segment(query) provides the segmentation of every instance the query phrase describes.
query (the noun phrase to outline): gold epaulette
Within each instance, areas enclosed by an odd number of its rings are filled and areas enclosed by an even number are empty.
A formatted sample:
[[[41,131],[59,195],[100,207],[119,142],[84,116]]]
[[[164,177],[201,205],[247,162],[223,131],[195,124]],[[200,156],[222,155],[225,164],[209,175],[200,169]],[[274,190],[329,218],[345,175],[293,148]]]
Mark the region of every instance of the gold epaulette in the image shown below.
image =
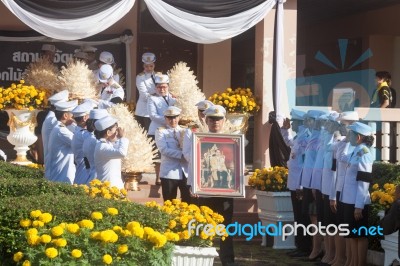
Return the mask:
[[[370,152],[368,148],[365,146],[362,148],[363,153],[365,154]]]
[[[159,132],[160,131],[166,129],[165,127],[158,127]]]
[[[138,74],[138,76],[142,76],[146,74],[143,72],[142,72]]]

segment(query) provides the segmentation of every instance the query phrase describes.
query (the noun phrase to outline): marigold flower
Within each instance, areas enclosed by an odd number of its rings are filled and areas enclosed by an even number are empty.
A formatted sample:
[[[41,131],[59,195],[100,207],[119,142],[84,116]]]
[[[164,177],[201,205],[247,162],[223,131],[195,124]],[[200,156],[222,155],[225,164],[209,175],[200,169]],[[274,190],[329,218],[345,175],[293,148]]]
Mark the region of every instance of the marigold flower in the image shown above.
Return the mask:
[[[119,245],[118,248],[118,254],[123,254],[127,252],[128,250],[128,246],[125,244],[121,245]]]
[[[39,220],[46,224],[47,223],[49,223],[52,219],[52,215],[49,213],[44,213],[39,216]]]
[[[33,212],[32,210],[30,214],[31,218],[37,218],[43,213],[39,210],[34,210]]]
[[[82,254],[81,250],[77,249],[73,249],[71,252],[71,256],[74,258],[79,258],[83,255]]]
[[[31,264],[29,260],[25,260],[22,265],[23,266],[31,266]]]
[[[46,256],[51,259],[52,259],[58,256],[58,250],[56,248],[50,247],[51,248],[47,248],[45,251]]]
[[[55,245],[58,247],[65,247],[67,244],[67,240],[62,238],[59,238],[61,239],[57,239],[55,242]]]
[[[23,253],[19,251],[20,252],[15,253],[13,256],[14,263],[15,262],[19,262],[21,259],[22,261],[22,259],[24,255]]]
[[[99,220],[103,219],[103,216],[101,212],[93,212],[92,211],[91,218],[95,220]]]
[[[94,229],[92,228],[94,228],[94,224],[91,220],[85,219],[79,222],[78,221],[78,225],[82,228]]]
[[[44,225],[44,223],[42,221],[36,220],[34,222],[33,220],[32,226],[38,228],[39,227],[43,227]]]
[[[30,219],[22,219],[24,220],[20,220],[20,226],[25,228],[26,227],[32,226],[31,225],[32,223]]]
[[[46,234],[43,234],[40,239],[42,243],[46,244],[51,242],[52,239],[50,235]]]
[[[112,259],[111,255],[107,254],[103,256],[103,262],[108,265],[112,263],[113,259]]]
[[[107,209],[107,213],[113,216],[118,215],[118,209],[114,208],[111,208],[111,207]]]
[[[74,234],[78,233],[80,228],[78,224],[68,224],[67,227],[67,231]]]
[[[51,231],[52,235],[56,237],[60,236],[64,233],[64,229],[60,226],[56,226],[52,228]]]

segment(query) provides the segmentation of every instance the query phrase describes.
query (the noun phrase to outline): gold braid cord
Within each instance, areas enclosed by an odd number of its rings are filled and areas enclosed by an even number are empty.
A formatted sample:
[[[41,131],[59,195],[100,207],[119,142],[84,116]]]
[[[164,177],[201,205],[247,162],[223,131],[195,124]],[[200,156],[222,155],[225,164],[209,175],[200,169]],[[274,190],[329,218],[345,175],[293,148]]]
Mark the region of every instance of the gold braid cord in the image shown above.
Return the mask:
[[[16,128],[26,127],[24,126],[29,126],[30,130],[33,131],[37,124],[36,118],[34,115],[30,114],[31,115],[30,119],[25,122],[22,121],[18,119],[19,118],[12,113],[11,112],[11,116],[7,125],[8,125],[13,132],[14,130],[15,132]]]

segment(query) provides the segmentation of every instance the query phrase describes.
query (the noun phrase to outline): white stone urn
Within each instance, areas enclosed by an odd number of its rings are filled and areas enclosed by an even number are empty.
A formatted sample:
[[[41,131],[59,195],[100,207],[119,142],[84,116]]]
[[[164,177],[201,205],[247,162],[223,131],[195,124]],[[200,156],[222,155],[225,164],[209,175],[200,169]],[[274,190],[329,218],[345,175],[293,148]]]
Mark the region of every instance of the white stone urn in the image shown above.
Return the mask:
[[[25,165],[33,163],[26,158],[26,153],[29,149],[29,146],[35,143],[37,139],[36,135],[34,134],[34,130],[37,124],[36,117],[39,111],[37,110],[31,110],[25,109],[21,110],[13,109],[9,109],[5,111],[7,111],[9,118],[8,124],[7,124],[10,128],[10,132],[7,139],[11,144],[15,146],[14,149],[17,153],[17,158],[10,163]]]
[[[213,265],[214,259],[218,254],[215,247],[204,247],[182,246],[178,246],[178,245],[174,247],[172,258],[172,266],[185,266],[192,265],[211,266]]]
[[[226,113],[226,118],[229,122],[229,133],[234,134],[244,134],[244,136],[245,136],[249,125],[248,122],[250,115],[247,113]],[[245,147],[250,142],[245,138]]]
[[[278,225],[279,223],[286,224],[294,224],[294,217],[292,205],[291,200],[291,196],[289,191],[285,192],[276,192],[256,190],[255,193],[256,194],[258,207],[261,210],[258,214],[263,226],[268,226],[269,224],[273,224]],[[283,240],[281,235],[273,236],[274,242],[272,247],[275,249],[292,249],[296,248],[294,241],[294,235],[289,236]],[[263,240],[262,245],[266,247],[267,241],[267,237],[263,235]]]

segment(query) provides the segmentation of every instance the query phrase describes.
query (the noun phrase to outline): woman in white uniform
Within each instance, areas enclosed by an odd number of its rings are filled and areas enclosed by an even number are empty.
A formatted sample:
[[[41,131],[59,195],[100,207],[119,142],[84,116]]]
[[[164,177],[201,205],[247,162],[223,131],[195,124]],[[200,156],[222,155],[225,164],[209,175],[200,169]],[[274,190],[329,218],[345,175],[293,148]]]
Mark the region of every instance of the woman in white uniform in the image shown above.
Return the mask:
[[[96,145],[94,154],[95,166],[98,179],[103,182],[109,181],[111,186],[114,186],[123,190],[124,186],[121,175],[121,159],[127,155],[128,150],[129,140],[124,137],[124,129],[118,127],[117,119],[111,116],[108,116],[98,120],[95,124],[96,132],[96,137],[99,141]]]
[[[343,205],[343,224],[349,224],[350,234],[347,238],[351,239],[348,243],[351,245],[346,245],[346,249],[350,249],[351,256],[347,258],[346,265],[356,266],[359,265],[367,265],[366,261],[368,246],[368,240],[364,230],[357,231],[360,227],[364,226],[368,228],[368,211],[371,201],[369,191],[369,187],[372,177],[373,156],[370,149],[374,141],[371,127],[358,121],[348,127],[350,131],[349,136],[350,144],[356,146],[353,152],[346,158],[348,162],[344,179],[344,183],[342,192],[340,196],[340,201]]]

